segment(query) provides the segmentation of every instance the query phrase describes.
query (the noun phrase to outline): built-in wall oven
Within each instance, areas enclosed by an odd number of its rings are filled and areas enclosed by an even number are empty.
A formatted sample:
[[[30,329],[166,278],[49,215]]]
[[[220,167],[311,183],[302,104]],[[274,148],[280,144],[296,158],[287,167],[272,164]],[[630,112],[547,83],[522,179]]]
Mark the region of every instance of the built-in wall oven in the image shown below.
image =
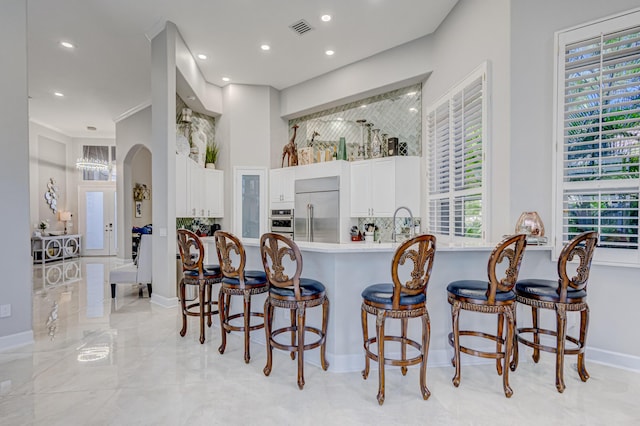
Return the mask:
[[[270,232],[281,234],[289,238],[293,239],[294,235],[294,209],[277,209],[271,210],[270,221]]]

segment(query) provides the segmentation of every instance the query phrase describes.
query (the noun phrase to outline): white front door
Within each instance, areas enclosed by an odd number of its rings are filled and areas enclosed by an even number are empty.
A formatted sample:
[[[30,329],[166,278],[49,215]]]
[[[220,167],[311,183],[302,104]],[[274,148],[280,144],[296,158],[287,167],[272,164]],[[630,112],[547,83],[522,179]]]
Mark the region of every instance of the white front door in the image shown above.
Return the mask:
[[[117,254],[116,209],[116,192],[115,187],[111,186],[107,187],[103,186],[86,185],[79,187],[79,200],[78,204],[79,212],[79,231],[83,235],[82,248],[82,256],[108,256]]]

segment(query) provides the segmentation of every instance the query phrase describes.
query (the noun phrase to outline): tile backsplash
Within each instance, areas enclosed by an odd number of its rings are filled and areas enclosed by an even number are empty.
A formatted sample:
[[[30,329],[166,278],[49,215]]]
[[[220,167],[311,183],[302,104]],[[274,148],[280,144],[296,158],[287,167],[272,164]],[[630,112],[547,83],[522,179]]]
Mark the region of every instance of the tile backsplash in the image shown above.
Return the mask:
[[[394,228],[393,219],[388,217],[378,218],[365,217],[363,218],[358,218],[358,227],[361,232],[364,232],[365,228],[365,224],[373,223],[378,228],[379,236],[379,240],[382,242],[392,242],[392,235]],[[405,239],[408,234],[410,223],[410,218],[406,217],[397,217],[395,225],[396,232],[398,236],[397,240]],[[414,218],[414,230],[419,229],[421,220],[420,218]],[[400,234],[406,234],[403,236]]]

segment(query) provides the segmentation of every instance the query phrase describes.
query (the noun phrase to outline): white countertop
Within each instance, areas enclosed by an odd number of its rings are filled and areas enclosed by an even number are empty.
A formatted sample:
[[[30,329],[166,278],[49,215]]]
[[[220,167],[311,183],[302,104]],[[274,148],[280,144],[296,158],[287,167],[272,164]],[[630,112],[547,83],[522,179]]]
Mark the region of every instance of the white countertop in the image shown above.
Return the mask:
[[[337,243],[321,243],[315,242],[295,241],[301,251],[325,253],[347,253],[370,252],[394,252],[401,243],[369,243],[361,241],[357,242]],[[490,251],[495,248],[495,244],[484,244],[454,243],[436,242],[437,251],[449,251],[454,252],[467,251]],[[526,250],[546,251],[552,249],[551,245],[534,245],[532,244],[527,246]],[[259,245],[259,239],[243,239],[243,244],[247,246],[254,247]],[[202,237],[203,242],[207,243],[214,244],[214,237]]]

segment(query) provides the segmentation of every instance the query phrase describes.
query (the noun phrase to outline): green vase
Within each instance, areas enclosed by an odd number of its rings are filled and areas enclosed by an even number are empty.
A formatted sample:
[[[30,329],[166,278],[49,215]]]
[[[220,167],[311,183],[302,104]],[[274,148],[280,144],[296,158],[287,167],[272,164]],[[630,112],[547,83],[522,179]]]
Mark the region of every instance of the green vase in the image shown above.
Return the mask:
[[[340,136],[337,157],[338,160],[347,160],[346,143],[345,138]]]

